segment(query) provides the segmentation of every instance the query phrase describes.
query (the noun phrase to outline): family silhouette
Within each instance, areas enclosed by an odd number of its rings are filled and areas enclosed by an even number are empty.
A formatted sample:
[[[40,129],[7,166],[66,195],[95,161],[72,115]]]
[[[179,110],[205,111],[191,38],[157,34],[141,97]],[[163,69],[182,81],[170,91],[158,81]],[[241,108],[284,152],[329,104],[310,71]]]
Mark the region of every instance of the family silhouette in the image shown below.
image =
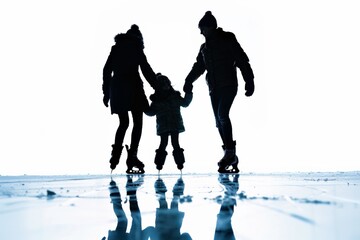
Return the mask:
[[[224,153],[223,157],[218,161],[218,173],[238,173],[238,158],[236,154],[236,142],[233,138],[232,125],[229,115],[231,107],[238,91],[237,69],[240,69],[245,85],[245,94],[248,98],[254,94],[254,75],[247,55],[232,32],[228,32],[217,26],[217,21],[211,11],[207,11],[197,24],[201,34],[205,37],[205,42],[201,45],[194,64],[184,81],[183,90],[186,96],[182,97],[180,92],[173,89],[171,82],[165,75],[155,73],[148,62],[144,50],[144,42],[139,27],[134,23],[126,33],[117,34],[109,55],[103,69],[103,102],[106,107],[110,106],[112,114],[117,114],[119,118],[119,125],[115,135],[115,140],[111,150],[110,167],[113,171],[119,163],[122,151],[124,138],[129,125],[129,111],[132,115],[133,124],[130,147],[125,145],[128,155],[126,161],[127,167],[126,174],[141,174],[145,173],[143,162],[138,159],[137,154],[142,133],[143,119],[143,113],[152,116],[156,115],[157,133],[160,137],[160,144],[155,154],[154,162],[159,172],[163,167],[167,154],[166,149],[170,135],[173,148],[173,156],[178,169],[182,170],[185,162],[184,149],[179,146],[179,133],[185,131],[183,120],[180,111],[180,107],[187,107],[191,103],[192,97],[193,83],[206,72],[206,81],[208,86],[211,104]],[[151,104],[150,106],[144,90],[143,82],[140,76],[139,69],[149,84],[156,92],[150,96]]]

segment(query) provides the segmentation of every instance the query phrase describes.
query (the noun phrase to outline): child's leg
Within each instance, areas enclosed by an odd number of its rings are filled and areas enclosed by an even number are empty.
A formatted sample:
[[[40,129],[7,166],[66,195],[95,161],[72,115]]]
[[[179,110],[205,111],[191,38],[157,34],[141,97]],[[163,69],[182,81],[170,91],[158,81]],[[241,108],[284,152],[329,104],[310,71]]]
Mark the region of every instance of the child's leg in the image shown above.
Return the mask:
[[[173,152],[173,156],[179,170],[181,170],[183,167],[184,161],[185,163],[184,155],[183,153],[184,149],[180,148],[179,141],[179,133],[177,132],[172,132],[171,135],[171,139],[173,148],[174,148]]]
[[[179,141],[179,133],[175,132],[172,132],[171,135],[171,142],[174,149],[176,149],[180,148]]]
[[[159,144],[159,149],[164,150],[165,150],[168,144],[168,134],[164,134],[159,137],[161,137],[160,146]]]

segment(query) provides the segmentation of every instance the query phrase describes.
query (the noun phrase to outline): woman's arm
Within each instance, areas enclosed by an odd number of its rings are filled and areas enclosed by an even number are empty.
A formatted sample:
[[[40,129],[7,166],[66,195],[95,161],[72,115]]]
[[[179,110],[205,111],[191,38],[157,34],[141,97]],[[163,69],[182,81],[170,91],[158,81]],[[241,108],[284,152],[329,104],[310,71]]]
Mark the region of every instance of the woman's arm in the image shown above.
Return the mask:
[[[145,78],[152,88],[155,89],[155,84],[156,76],[153,70],[148,62],[146,57],[143,51],[141,51],[140,59],[141,58],[140,64],[140,68]]]

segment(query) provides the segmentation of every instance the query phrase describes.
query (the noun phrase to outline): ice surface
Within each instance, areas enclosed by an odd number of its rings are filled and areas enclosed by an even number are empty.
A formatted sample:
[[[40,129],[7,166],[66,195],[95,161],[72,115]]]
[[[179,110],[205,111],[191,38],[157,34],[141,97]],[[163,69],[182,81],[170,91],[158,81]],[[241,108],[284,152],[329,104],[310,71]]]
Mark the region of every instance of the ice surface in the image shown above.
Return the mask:
[[[78,176],[0,176],[0,239],[14,240],[47,239],[100,239],[179,239],[295,239],[360,239],[360,172],[338,172],[336,173],[301,173],[224,175],[214,174],[188,174],[184,175],[170,174],[135,176],[122,175]]]

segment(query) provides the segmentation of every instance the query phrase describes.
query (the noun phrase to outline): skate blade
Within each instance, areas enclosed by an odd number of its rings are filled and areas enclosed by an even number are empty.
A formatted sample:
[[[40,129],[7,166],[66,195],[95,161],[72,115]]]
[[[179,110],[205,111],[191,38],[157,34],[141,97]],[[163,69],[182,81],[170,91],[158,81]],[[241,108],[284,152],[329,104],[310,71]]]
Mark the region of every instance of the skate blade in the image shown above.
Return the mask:
[[[145,174],[145,171],[142,169],[129,169],[125,172],[129,175],[141,175]]]
[[[239,173],[239,170],[236,166],[236,168],[232,166],[229,166],[229,167],[225,169],[226,173],[232,174]]]

